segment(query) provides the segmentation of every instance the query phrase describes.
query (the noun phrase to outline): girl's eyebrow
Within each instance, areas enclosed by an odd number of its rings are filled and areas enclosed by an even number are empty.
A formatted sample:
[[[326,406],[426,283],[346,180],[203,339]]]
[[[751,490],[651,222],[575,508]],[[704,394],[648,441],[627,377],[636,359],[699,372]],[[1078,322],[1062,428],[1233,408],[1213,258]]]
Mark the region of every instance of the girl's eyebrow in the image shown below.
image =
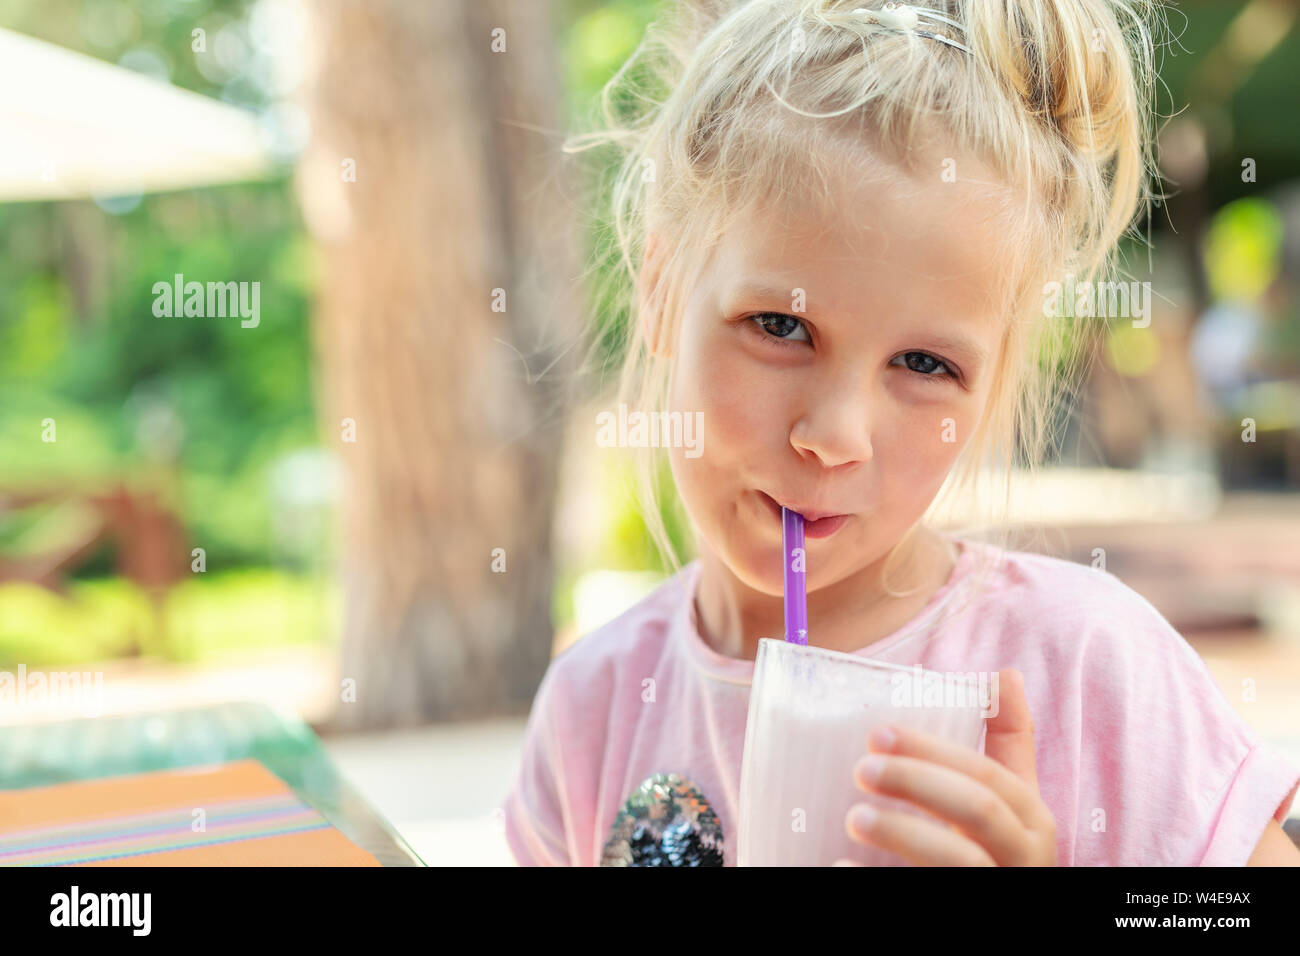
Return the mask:
[[[986,349],[978,344],[963,337],[941,335],[922,335],[923,340],[939,351],[948,351],[956,353],[963,357],[972,366],[982,366],[987,357]]]
[[[734,286],[725,297],[727,301],[733,301],[745,299],[768,299],[793,300],[796,285],[783,285],[765,280],[750,280]]]

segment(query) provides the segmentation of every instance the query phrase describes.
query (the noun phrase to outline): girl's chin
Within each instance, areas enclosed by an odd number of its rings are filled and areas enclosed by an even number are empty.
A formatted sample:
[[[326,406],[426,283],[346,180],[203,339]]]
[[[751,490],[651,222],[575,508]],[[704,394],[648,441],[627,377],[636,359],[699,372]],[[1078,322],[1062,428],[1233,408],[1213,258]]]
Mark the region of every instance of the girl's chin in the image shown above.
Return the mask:
[[[784,593],[784,561],[779,540],[775,545],[759,546],[750,546],[743,550],[733,550],[726,560],[732,574],[753,590],[775,597],[781,597]],[[808,587],[812,587],[813,576],[808,576]]]

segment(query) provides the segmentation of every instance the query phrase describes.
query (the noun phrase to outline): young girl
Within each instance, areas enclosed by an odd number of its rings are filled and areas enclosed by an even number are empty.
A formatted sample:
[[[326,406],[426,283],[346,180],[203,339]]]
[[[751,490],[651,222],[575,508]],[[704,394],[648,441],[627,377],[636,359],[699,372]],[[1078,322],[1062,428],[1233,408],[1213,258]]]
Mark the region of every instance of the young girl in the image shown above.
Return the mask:
[[[666,451],[699,556],[633,608],[555,657],[534,699],[519,775],[505,801],[506,838],[521,865],[734,865],[741,758],[757,640],[783,635],[781,506],[804,514],[807,534],[808,643],[872,659],[941,671],[998,673],[1000,700],[979,754],[908,728],[863,742],[863,759],[842,769],[863,790],[909,801],[930,816],[854,807],[842,824],[856,841],[894,852],[900,863],[955,865],[1300,865],[1300,854],[1281,828],[1300,781],[1300,770],[1269,749],[1231,706],[1195,652],[1148,602],[1105,570],[933,529],[941,502],[970,500],[976,476],[1034,467],[1051,445],[1057,403],[1081,369],[1069,349],[1089,330],[1048,303],[1050,283],[1090,283],[1114,267],[1116,245],[1151,199],[1152,36],[1160,9],[1125,0],[952,0],[911,7],[870,0],[683,0],[667,30],[657,25],[605,92],[610,130],[578,139],[577,148],[608,141],[627,148],[614,193],[615,222],[635,296],[620,398],[635,409],[699,416],[700,447]],[[647,461],[640,486],[656,542],[666,542]]]

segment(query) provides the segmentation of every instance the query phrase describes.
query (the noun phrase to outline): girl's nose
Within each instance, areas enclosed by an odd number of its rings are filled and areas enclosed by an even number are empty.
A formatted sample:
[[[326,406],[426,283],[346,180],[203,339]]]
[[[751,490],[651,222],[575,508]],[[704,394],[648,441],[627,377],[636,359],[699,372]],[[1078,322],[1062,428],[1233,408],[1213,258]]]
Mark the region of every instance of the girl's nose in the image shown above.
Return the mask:
[[[870,403],[864,394],[855,394],[847,389],[835,389],[824,392],[791,427],[790,443],[802,457],[815,459],[826,469],[868,461],[872,458],[871,433],[872,416],[868,407]]]

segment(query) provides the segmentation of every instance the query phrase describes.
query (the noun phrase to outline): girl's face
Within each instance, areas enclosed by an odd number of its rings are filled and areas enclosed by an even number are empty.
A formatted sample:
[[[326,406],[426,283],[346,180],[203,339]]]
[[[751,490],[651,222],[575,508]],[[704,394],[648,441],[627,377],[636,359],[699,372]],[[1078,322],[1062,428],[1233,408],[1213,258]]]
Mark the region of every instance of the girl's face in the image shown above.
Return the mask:
[[[689,458],[682,447],[669,451],[676,484],[700,540],[747,586],[773,596],[783,592],[780,505],[802,512],[807,520],[808,589],[834,584],[878,562],[925,511],[981,419],[1005,325],[994,304],[999,285],[996,218],[1003,196],[992,172],[968,159],[957,167],[967,178],[945,183],[936,160],[934,180],[906,187],[842,183],[843,200],[832,219],[755,215],[716,246],[701,280],[690,295],[673,358],[670,411],[702,415],[702,454]]]

